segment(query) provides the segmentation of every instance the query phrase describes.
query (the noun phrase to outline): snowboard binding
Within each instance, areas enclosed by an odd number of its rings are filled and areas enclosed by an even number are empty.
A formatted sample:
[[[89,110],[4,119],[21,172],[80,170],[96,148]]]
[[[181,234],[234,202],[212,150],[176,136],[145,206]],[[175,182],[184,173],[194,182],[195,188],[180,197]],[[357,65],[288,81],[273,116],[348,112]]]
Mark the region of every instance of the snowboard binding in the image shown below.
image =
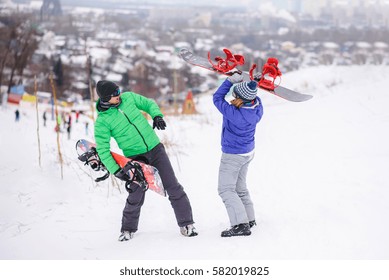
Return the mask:
[[[271,57],[270,57],[264,65],[263,65],[261,74],[259,75],[254,75],[253,72],[256,67],[257,67],[256,64],[253,64],[249,72],[251,80],[256,80],[258,83],[258,87],[273,91],[278,85],[275,85],[275,82],[278,77],[281,77],[282,74],[278,67],[278,62],[277,58]]]
[[[148,189],[148,183],[146,179],[142,170],[142,168],[139,163],[131,161],[130,161],[126,163],[127,164],[123,167],[123,171],[130,177],[130,180],[125,183],[125,187],[128,192],[130,193],[133,191],[130,187],[131,184],[134,183],[138,185],[143,191],[147,191]]]
[[[86,165],[90,166],[94,171],[102,171],[106,173],[102,176],[95,179],[95,182],[103,181],[109,177],[109,173],[106,169],[104,165],[102,163],[98,155],[95,147],[91,147],[90,149],[80,155],[79,155],[78,159]]]
[[[245,62],[244,56],[237,54],[232,54],[231,51],[225,48],[223,50],[226,55],[226,58],[223,58],[217,55],[214,59],[216,63],[214,63],[214,62],[211,58],[210,52],[208,52],[208,60],[209,62],[215,70],[224,73],[228,72],[233,69],[237,66],[239,65],[243,65]]]

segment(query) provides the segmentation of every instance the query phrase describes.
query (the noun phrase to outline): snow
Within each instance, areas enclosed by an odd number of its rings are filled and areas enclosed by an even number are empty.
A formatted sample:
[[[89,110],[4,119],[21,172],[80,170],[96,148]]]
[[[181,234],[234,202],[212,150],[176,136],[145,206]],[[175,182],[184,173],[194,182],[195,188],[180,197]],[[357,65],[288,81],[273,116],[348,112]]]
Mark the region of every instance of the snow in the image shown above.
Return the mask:
[[[331,49],[338,49],[339,47],[339,45],[333,42],[324,42],[323,44],[324,48]]]
[[[96,58],[101,60],[106,59],[110,56],[110,51],[107,49],[105,48],[94,47],[90,48],[90,55]]]
[[[112,81],[116,82],[120,82],[121,81],[123,76],[121,75],[123,74],[120,74],[111,72],[106,75],[106,79]]]
[[[388,44],[384,42],[375,42],[374,45],[375,48],[380,49],[384,49],[388,48]]]
[[[296,22],[296,18],[288,11],[284,9],[278,9],[274,3],[267,1],[262,4],[260,8],[258,8],[258,12],[263,16],[272,15],[276,15],[277,18],[285,20],[285,21],[294,23]]]
[[[371,44],[369,42],[359,41],[361,42],[357,42],[356,45],[358,47],[362,49],[367,49],[371,48]]]
[[[21,118],[17,124],[14,120],[15,105],[0,108],[0,142],[1,149],[0,175],[0,260],[97,260],[296,260],[384,260],[389,258],[389,203],[388,173],[389,159],[389,96],[386,90],[389,72],[386,66],[326,67],[322,66],[283,75],[283,85],[315,96],[312,100],[301,103],[288,102],[264,92],[260,93],[264,106],[264,115],[256,132],[256,155],[249,169],[248,183],[255,206],[258,225],[250,237],[220,238],[220,232],[229,226],[226,210],[217,193],[217,180],[220,155],[220,138],[221,116],[213,106],[211,94],[196,99],[196,109],[201,113],[193,116],[166,116],[167,130],[157,132],[165,144],[178,178],[190,198],[199,236],[192,238],[181,237],[168,199],[148,191],[141,215],[139,230],[133,239],[125,243],[117,242],[126,195],[123,185],[115,186],[110,179],[96,184],[92,179],[93,172],[78,162],[74,143],[81,138],[93,139],[93,122],[82,114],[77,124],[73,115],[73,130],[69,141],[65,132],[60,134],[60,147],[64,162],[62,180],[53,121],[49,112],[47,128],[42,123],[43,104],[39,108],[39,126],[41,157],[41,168],[38,159],[37,117],[33,106],[20,106]],[[85,135],[85,122],[90,122],[89,135]]]

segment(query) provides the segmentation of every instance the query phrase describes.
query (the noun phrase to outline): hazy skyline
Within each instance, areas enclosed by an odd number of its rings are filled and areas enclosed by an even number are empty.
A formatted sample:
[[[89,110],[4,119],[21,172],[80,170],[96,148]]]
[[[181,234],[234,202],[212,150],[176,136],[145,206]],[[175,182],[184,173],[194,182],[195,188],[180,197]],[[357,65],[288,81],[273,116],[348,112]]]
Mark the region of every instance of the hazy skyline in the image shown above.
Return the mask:
[[[188,8],[212,7],[212,9],[225,8],[227,7],[233,9],[236,7],[241,11],[244,9],[261,12],[262,10],[270,7],[272,11],[271,15],[276,16],[281,12],[287,11],[293,14],[306,14],[318,17],[324,13],[332,13],[338,17],[342,17],[342,14],[349,16],[356,12],[370,14],[372,18],[385,18],[388,22],[389,6],[389,1],[385,0],[375,0],[371,1],[359,0],[318,0],[314,1],[308,0],[242,0],[238,1],[234,0],[215,0],[211,1],[205,0],[147,0],[59,0],[63,8],[81,7],[100,8],[105,10],[114,9],[130,10],[136,8],[144,8],[148,9],[156,7],[173,9]],[[31,2],[38,6],[41,1],[25,0],[0,0],[2,2],[10,2],[27,4]]]
[[[94,7],[92,6],[109,6],[115,9],[115,3],[119,5],[131,5],[133,4],[138,6],[145,5],[151,5],[186,6],[196,6],[245,7],[252,7],[253,9],[260,8],[262,4],[270,3],[279,9],[284,9],[292,12],[318,14],[322,8],[328,5],[333,6],[344,6],[351,7],[369,5],[366,1],[360,0],[318,0],[314,1],[308,0],[241,0],[238,1],[234,0],[214,0],[212,1],[206,0],[137,0],[65,0],[60,0],[63,6],[70,5]],[[374,0],[374,5],[387,4],[386,0]],[[17,0],[20,1],[24,0]]]

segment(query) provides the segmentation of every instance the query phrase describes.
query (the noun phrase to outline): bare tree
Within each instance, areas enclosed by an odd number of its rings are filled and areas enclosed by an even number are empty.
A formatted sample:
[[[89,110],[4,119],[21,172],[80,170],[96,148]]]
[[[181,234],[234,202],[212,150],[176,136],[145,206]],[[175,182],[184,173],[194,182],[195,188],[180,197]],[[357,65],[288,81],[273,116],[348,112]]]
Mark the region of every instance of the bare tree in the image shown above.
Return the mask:
[[[2,84],[4,70],[7,63],[8,63],[11,58],[10,59],[11,49],[11,43],[13,39],[14,36],[15,38],[15,31],[11,30],[6,26],[0,29],[0,43],[1,41],[0,48],[0,57],[1,61],[0,68],[0,88]]]
[[[1,43],[0,47],[1,51],[0,74],[0,86],[4,79],[4,71],[6,67],[10,69],[10,75],[8,81],[8,88],[7,92],[10,92],[10,89],[14,82],[15,73],[22,78],[24,70],[29,63],[32,56],[38,46],[38,40],[36,35],[36,31],[30,19],[30,15],[21,14],[9,16],[8,18],[2,18],[2,22],[5,23],[5,27],[1,31]]]
[[[23,75],[23,72],[29,61],[32,55],[38,47],[38,43],[35,35],[35,31],[30,22],[26,21],[21,24],[16,28],[14,29],[15,35],[10,44],[11,48],[12,60],[11,65],[11,72],[8,84],[8,92],[10,92],[10,88],[14,82],[14,78],[15,72],[21,76]]]

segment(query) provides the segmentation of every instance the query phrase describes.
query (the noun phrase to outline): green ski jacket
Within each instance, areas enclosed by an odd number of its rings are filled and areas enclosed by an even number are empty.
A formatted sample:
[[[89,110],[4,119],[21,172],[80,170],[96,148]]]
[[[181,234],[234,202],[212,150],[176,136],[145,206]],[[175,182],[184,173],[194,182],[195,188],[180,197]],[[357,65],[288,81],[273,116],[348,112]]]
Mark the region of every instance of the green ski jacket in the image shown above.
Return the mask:
[[[161,142],[152,127],[142,112],[143,110],[153,118],[157,116],[163,117],[162,113],[155,101],[133,92],[124,92],[121,96],[122,103],[116,108],[112,107],[104,111],[100,111],[97,105],[100,100],[97,101],[96,106],[98,114],[95,124],[94,131],[97,151],[102,162],[106,167],[110,173],[114,173],[120,169],[120,167],[113,158],[110,152],[110,141],[112,136],[116,141],[118,146],[126,157],[131,157],[148,152]]]

